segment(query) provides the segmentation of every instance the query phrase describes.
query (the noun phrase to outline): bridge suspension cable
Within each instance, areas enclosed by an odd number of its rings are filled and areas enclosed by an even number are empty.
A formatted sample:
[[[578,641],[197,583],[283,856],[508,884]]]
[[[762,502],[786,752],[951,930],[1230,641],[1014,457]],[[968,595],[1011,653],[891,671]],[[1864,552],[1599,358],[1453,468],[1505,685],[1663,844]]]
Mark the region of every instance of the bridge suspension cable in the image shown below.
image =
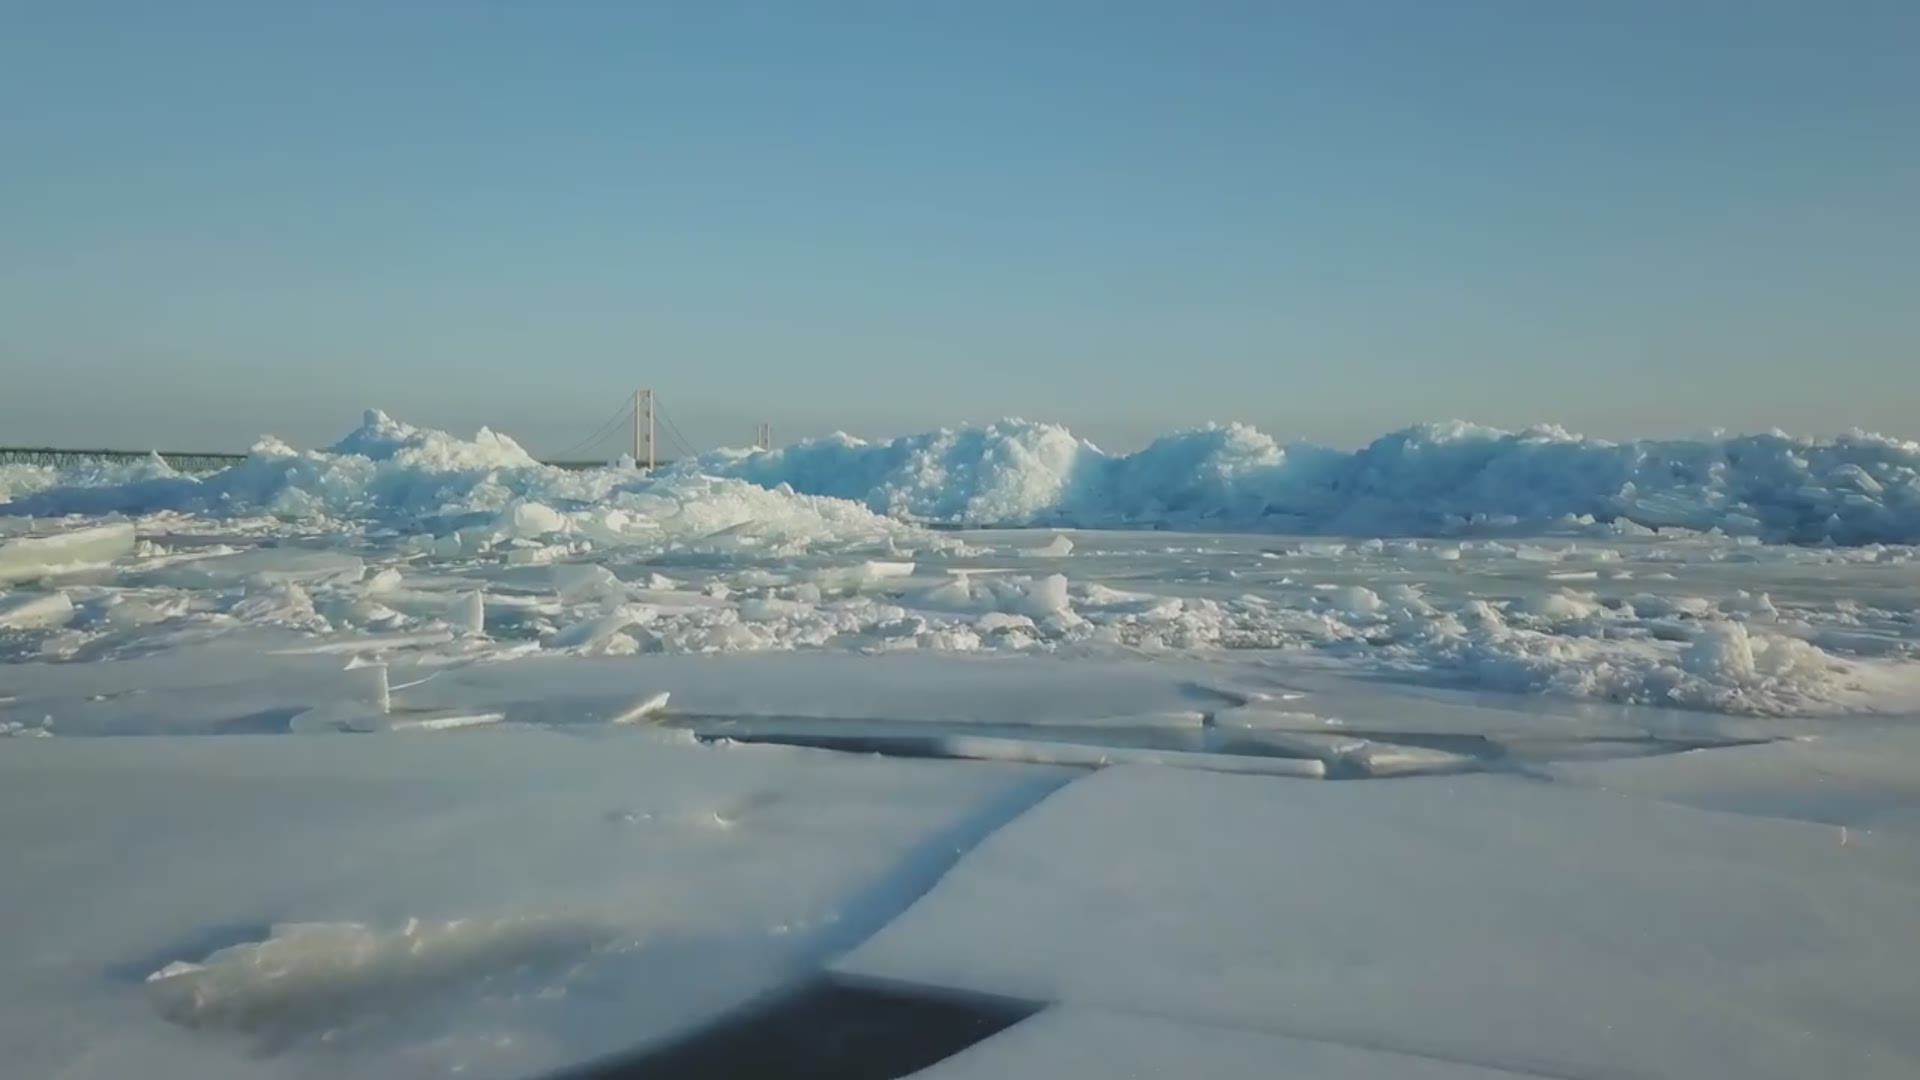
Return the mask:
[[[630,423],[634,415],[634,404],[629,398],[616,413],[586,438],[553,455],[553,460],[564,461],[572,459],[575,455],[591,448]]]
[[[676,454],[679,458],[686,459],[698,456],[686,438],[681,433],[663,404],[659,408],[659,413],[676,447]]]

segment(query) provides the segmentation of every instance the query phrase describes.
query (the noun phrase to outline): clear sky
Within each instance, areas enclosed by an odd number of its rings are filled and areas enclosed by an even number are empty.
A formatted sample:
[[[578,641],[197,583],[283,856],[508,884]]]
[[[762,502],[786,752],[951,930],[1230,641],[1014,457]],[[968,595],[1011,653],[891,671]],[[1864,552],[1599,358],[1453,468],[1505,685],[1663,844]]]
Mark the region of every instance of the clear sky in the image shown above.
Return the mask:
[[[0,442],[238,448],[267,431],[310,445],[344,433],[367,405],[456,430],[492,423],[547,453],[590,431],[638,384],[652,383],[692,441],[744,443],[761,418],[782,438],[840,428],[875,435],[1006,414],[1058,420],[1111,445],[1210,419],[1246,419],[1277,435],[1351,444],[1417,419],[1551,420],[1604,436],[1779,427],[1818,434],[1860,426],[1920,437],[1920,3],[1913,0],[1325,0],[1319,3],[1031,0],[498,2],[407,0],[0,0]]]

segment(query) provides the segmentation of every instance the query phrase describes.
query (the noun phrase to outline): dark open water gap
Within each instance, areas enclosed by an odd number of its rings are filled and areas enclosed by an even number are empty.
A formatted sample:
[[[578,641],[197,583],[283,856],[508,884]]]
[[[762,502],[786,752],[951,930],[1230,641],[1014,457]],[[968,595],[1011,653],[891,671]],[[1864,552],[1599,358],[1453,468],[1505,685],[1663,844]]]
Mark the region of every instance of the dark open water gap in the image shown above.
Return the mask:
[[[681,1038],[555,1074],[550,1080],[883,1080],[895,1080],[931,1065],[992,1036],[1040,1011],[1040,1004],[940,989],[824,976],[757,1001]]]

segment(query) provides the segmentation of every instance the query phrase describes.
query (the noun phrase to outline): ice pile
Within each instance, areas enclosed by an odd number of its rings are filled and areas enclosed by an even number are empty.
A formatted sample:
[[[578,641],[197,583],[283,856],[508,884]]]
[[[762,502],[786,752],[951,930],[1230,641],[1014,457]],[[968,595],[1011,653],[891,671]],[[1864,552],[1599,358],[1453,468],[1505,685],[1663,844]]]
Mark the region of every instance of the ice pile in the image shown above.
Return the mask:
[[[84,459],[63,467],[17,464],[0,466],[0,506],[5,506],[10,499],[20,499],[45,489],[62,486],[86,488],[124,485],[155,478],[171,477],[178,474],[158,455],[153,454],[137,462],[112,462]]]
[[[1862,688],[1860,667],[1756,618],[1751,623],[1738,598],[1719,609],[1703,604],[1697,618],[1666,618],[1651,597],[1639,612],[1630,603],[1598,604],[1591,596],[1562,590],[1503,606],[1470,599],[1453,611],[1438,610],[1409,590],[1386,600],[1360,589],[1369,603],[1349,603],[1330,620],[1328,638],[1363,644],[1373,661],[1462,675],[1470,685],[1498,690],[1752,715],[1815,712],[1854,700]]]
[[[1009,420],[979,428],[946,429],[873,444],[842,433],[769,452],[718,451],[692,466],[713,474],[737,476],[770,487],[784,483],[797,490],[863,502],[875,511],[897,517],[975,525],[1028,522],[1053,509],[1080,505],[1082,499],[1075,485],[1083,479],[1086,463],[1099,452],[1060,426]]]
[[[1822,548],[1760,544],[1758,536],[1849,541],[1920,533],[1914,446],[1863,436],[1813,444],[1770,435],[1708,442],[1601,444],[1545,428],[1517,435],[1461,426],[1403,431],[1354,454],[1279,445],[1247,426],[1170,435],[1137,454],[1111,457],[1059,428],[1013,422],[870,445],[842,436],[771,452],[721,454],[653,475],[622,465],[574,472],[540,464],[511,439],[484,430],[468,441],[373,414],[330,449],[302,452],[266,439],[241,463],[207,476],[180,475],[156,460],[114,470],[63,470],[54,482],[0,507],[0,660],[74,661],[139,656],[244,634],[333,655],[427,653],[445,659],[781,651],[1167,653],[1304,650],[1419,678],[1508,691],[1748,714],[1891,710],[1920,699],[1920,591],[1907,571],[1920,550],[1877,543]],[[912,519],[1191,525],[1204,535],[938,533]],[[1606,532],[1610,537],[1273,539],[1272,529],[1342,532]],[[364,719],[321,713],[307,725],[361,729]],[[1650,535],[1649,524],[1685,526],[1679,535]]]
[[[396,528],[448,538],[451,551],[479,549],[497,541],[581,540],[596,544],[859,541],[900,534],[903,527],[852,503],[691,473],[651,477],[627,467],[573,471],[542,465],[509,437],[482,428],[472,441],[402,423],[377,410],[366,413],[362,426],[323,451],[298,451],[277,439],[265,438],[239,464],[201,477],[176,472],[157,459],[132,467],[109,468],[92,463],[48,477],[43,469],[0,507],[0,514],[35,516],[178,513],[218,519],[263,515],[320,523],[345,523]]]
[[[1124,590],[1067,576],[953,568],[942,578],[908,563],[872,563],[781,572],[762,566],[718,574],[702,592],[640,589],[603,577],[580,583],[578,567],[559,583],[563,604],[548,617],[559,628],[540,638],[547,650],[593,655],[696,652],[725,653],[824,648],[867,652],[1046,652],[1074,655],[1113,650],[1135,655],[1307,649],[1373,667],[1482,689],[1750,715],[1821,713],[1871,705],[1871,682],[1907,665],[1915,646],[1903,634],[1899,613],[1776,607],[1767,595],[1736,592],[1717,599],[1637,593],[1629,597],[1566,589],[1528,590],[1516,599],[1485,599],[1408,582],[1382,586],[1294,584],[1233,597],[1186,597]]]
[[[877,512],[923,521],[962,524],[1163,525],[1371,535],[1426,535],[1590,526],[1675,527],[1792,542],[1902,543],[1920,540],[1920,444],[1864,433],[1817,441],[1775,434],[1612,443],[1545,426],[1512,432],[1458,422],[1422,425],[1387,434],[1354,454],[1301,443],[1287,447],[1246,425],[1213,426],[1164,436],[1133,455],[1109,455],[1057,425],[1008,420],[982,427],[946,430],[872,443],[841,434],[766,452],[722,451],[693,464],[699,471],[860,501]]]
[[[1920,542],[1920,444],[1864,433],[1817,441],[1775,434],[1612,443],[1546,425],[1513,432],[1457,422],[1421,425],[1389,434],[1352,453],[1306,444],[1284,446],[1245,424],[1213,426],[1170,434],[1134,454],[1110,455],[1058,425],[1014,420],[869,442],[842,434],[765,452],[721,451],[685,463],[655,483],[618,468],[570,472],[541,465],[509,437],[483,429],[470,441],[404,424],[374,411],[357,430],[324,451],[298,452],[276,439],[263,440],[241,464],[204,477],[180,475],[160,461],[63,469],[13,468],[0,475],[0,502],[10,513],[44,515],[179,511],[223,517],[246,512],[415,524],[506,510],[517,500],[552,505],[618,504],[643,490],[674,499],[673,484],[694,484],[699,498],[744,498],[709,478],[730,478],[777,491],[852,501],[897,520],[979,526],[1036,524],[1247,529],[1358,535],[1402,535],[1677,528],[1800,543]],[[846,515],[801,501],[802,512]]]

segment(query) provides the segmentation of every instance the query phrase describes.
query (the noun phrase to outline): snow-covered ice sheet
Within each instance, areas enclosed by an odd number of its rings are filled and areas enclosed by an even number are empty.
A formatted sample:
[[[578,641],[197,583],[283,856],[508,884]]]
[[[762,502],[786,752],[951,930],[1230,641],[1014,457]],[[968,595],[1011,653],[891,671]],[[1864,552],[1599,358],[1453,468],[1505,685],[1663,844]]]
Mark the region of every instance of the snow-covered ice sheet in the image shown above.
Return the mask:
[[[777,986],[874,930],[929,884],[957,848],[1051,790],[1060,774],[1015,766],[892,761],[773,748],[704,748],[668,732],[628,731],[591,737],[532,732],[421,737],[16,740],[0,752],[0,804],[6,872],[0,875],[0,1039],[6,1076],[75,1078],[267,1076],[527,1076],[660,1037]]]
[[[1816,1073],[1895,1078],[1920,1070],[1920,1036],[1910,1022],[1920,1004],[1911,943],[1920,939],[1920,850],[1896,837],[1843,845],[1829,826],[1717,813],[1510,777],[1477,776],[1327,784],[1120,767],[1070,784],[976,848],[927,896],[839,965],[849,974],[1242,1028],[1551,1076],[1802,1077]]]
[[[1659,798],[1703,808],[1833,825],[1847,842],[1905,835],[1903,842],[1920,846],[1920,728],[1904,720],[1890,724],[1859,725],[1791,739],[1644,758],[1554,762],[1543,771],[1554,778],[1636,798]]]

